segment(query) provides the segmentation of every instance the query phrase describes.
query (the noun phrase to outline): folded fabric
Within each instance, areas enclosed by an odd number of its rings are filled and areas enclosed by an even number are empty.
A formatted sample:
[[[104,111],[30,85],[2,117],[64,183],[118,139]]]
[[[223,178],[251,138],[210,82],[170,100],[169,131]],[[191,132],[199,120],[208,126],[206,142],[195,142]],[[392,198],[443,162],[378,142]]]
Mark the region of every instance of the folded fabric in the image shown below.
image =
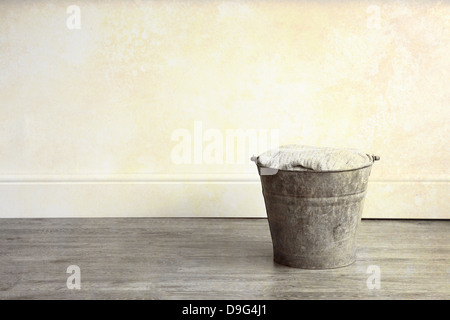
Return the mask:
[[[372,158],[368,155],[355,149],[332,148],[326,147],[317,147],[301,145],[286,145],[278,148],[267,151],[260,155],[257,160],[261,166],[275,169],[284,170],[313,171],[332,171],[349,170],[364,167],[372,163]]]

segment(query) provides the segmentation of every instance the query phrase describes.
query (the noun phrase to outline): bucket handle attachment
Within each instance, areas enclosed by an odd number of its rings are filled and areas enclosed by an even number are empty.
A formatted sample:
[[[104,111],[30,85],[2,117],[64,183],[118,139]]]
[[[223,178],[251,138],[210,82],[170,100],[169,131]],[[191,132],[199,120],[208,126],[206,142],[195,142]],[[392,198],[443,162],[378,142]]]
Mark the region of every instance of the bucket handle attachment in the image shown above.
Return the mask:
[[[371,157],[372,157],[373,162],[378,161],[380,160],[380,156],[376,155],[372,155]]]
[[[258,157],[253,155],[250,159],[257,165],[259,174],[262,176],[269,175],[274,175],[278,173],[278,169],[262,167],[258,166]]]

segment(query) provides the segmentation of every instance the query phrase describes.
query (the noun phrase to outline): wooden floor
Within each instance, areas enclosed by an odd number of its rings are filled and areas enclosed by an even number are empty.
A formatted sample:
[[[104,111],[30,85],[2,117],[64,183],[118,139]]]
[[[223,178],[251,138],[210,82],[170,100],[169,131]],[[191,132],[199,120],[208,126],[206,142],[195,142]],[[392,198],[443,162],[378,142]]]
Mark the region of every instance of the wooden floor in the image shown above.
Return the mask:
[[[295,269],[275,264],[272,260],[272,248],[267,219],[205,219],[103,218],[99,219],[0,219],[0,299],[9,299],[235,299],[450,299],[450,221],[408,221],[364,220],[359,228],[357,262],[348,267],[319,271]],[[78,265],[81,270],[81,290],[68,290],[66,283],[69,276],[66,272],[69,265]],[[380,289],[369,289],[367,285],[371,264],[380,267]]]

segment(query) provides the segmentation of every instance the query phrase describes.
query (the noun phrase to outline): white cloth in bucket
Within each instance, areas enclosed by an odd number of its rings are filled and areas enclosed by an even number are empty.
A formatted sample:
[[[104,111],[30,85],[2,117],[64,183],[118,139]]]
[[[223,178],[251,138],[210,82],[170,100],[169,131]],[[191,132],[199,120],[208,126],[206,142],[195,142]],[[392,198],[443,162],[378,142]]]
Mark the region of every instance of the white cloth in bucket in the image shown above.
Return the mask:
[[[317,147],[301,145],[287,145],[267,151],[260,155],[257,159],[258,163],[264,167],[282,170],[311,171],[335,171],[356,169],[370,165],[373,162],[370,156],[355,149],[349,149],[325,147]]]

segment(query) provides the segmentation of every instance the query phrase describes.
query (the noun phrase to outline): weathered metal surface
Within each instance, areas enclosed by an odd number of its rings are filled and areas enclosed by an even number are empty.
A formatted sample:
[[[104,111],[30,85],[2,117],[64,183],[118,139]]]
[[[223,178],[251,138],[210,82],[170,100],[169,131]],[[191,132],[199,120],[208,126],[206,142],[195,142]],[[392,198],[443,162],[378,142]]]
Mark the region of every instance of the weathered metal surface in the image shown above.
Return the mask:
[[[274,261],[287,266],[310,269],[325,269],[345,266],[355,262],[355,236],[360,222],[367,185],[373,162],[369,166],[353,170],[320,172],[308,171],[269,170],[257,164],[261,180],[263,192],[273,245],[274,255]],[[372,157],[374,161],[380,159]]]

